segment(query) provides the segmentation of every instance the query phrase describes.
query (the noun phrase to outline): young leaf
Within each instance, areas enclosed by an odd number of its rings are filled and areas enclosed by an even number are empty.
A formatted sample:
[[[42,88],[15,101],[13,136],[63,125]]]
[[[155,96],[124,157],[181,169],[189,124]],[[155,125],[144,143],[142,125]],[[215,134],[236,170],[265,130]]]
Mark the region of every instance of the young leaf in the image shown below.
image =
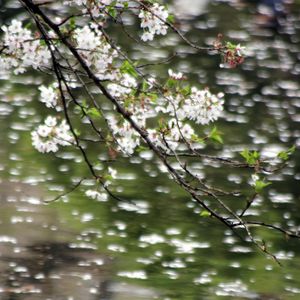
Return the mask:
[[[191,140],[194,142],[200,143],[201,144],[205,144],[205,140],[204,139],[199,137],[198,135],[194,134],[191,136]]]
[[[202,210],[204,211],[201,211],[200,216],[203,217],[210,217],[211,215],[212,214],[208,211],[206,210]]]
[[[282,151],[278,153],[277,157],[285,161],[289,159],[290,156],[294,153],[296,148],[295,145],[293,146],[287,150],[286,151]]]
[[[174,15],[169,14],[169,15],[167,19],[168,22],[172,24],[174,23],[175,19]]]
[[[72,31],[76,29],[76,22],[75,17],[71,17],[69,22],[70,30],[72,30]]]
[[[259,152],[255,151],[249,151],[249,149],[244,149],[240,154],[245,160],[248,164],[252,165],[256,164],[259,159],[260,159],[260,155]]]
[[[120,70],[122,73],[126,73],[134,77],[137,77],[138,75],[136,71],[132,65],[131,65],[129,61],[125,60],[127,61],[124,61],[120,69]]]
[[[209,138],[218,143],[223,144],[223,140],[221,136],[221,132],[218,130],[216,126],[214,126],[214,127],[211,131],[209,135]]]
[[[255,184],[254,186],[255,190],[257,193],[261,193],[264,188],[272,184],[271,182],[267,182],[262,180],[258,180],[254,182],[256,183]]]
[[[93,107],[87,110],[87,114],[92,117],[99,117],[101,116],[100,113],[97,108]]]

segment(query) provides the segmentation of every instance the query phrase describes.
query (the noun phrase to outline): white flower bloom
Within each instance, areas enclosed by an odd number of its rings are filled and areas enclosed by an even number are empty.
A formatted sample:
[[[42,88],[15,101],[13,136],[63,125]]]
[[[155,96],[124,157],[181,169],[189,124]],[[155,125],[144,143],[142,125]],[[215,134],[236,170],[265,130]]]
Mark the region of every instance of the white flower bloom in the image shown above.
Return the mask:
[[[162,133],[152,129],[148,130],[148,136],[153,143],[158,147],[168,152],[171,150],[174,151],[177,149],[181,142],[185,140],[189,141],[194,133],[194,129],[188,124],[184,124],[174,118],[170,119],[167,126],[168,130],[166,133],[162,134]]]
[[[184,104],[182,108],[184,113],[185,117],[196,122],[196,123],[204,125],[216,120],[219,118],[223,110],[223,106],[224,100],[220,98],[224,95],[220,94],[216,95],[210,93],[209,89],[199,90],[193,86],[191,93],[188,99],[186,99]]]
[[[67,146],[73,143],[74,142],[74,138],[73,137],[70,133],[70,128],[68,124],[67,124],[65,120],[63,120],[60,125],[56,127],[55,133],[56,133],[55,141],[62,146]]]
[[[111,47],[111,46],[106,40],[102,33],[98,28],[98,25],[94,23],[89,24],[81,28],[77,28],[74,32],[73,38],[75,39],[77,45],[78,51],[82,57],[85,61],[87,65],[91,67],[98,78],[102,80],[113,80],[120,74],[115,72],[111,66],[114,60],[118,55],[117,51]]]
[[[100,192],[96,190],[87,190],[85,193],[86,196],[90,198],[98,201],[103,202],[107,201],[108,197],[108,195],[104,192]]]
[[[245,56],[246,47],[244,47],[239,44],[238,44],[235,49],[238,56]]]
[[[85,26],[81,28],[77,28],[74,32],[74,36],[76,40],[77,46],[78,49],[83,50],[93,50],[97,48],[97,47],[101,45],[101,39],[102,33],[97,31],[92,31],[90,27],[89,26]]]
[[[180,80],[183,79],[183,73],[180,72],[176,73],[172,71],[174,70],[170,69],[168,71],[169,76],[172,78],[176,80]]]
[[[122,99],[132,92],[137,86],[137,82],[134,77],[133,77],[126,73],[123,74],[119,76],[121,76],[121,77],[118,82],[119,83],[109,83],[107,87],[111,95],[117,98],[121,98]]]
[[[108,116],[107,120],[110,128],[113,133],[115,138],[117,139],[118,149],[123,152],[123,153],[128,155],[132,155],[136,147],[140,145],[140,138],[138,134],[131,126],[128,122],[129,121],[125,121],[120,124],[119,124],[114,116]]]
[[[2,26],[1,28],[5,33],[3,41],[4,41],[4,45],[8,47],[9,51],[11,53],[19,49],[23,46],[24,42],[32,39],[31,33],[28,29],[24,29],[21,22],[14,19],[12,21],[10,26]]]
[[[48,126],[44,125],[40,125],[37,130],[37,134],[41,137],[48,137],[46,136],[50,135],[52,128]]]
[[[141,39],[141,40],[145,42],[149,40],[149,41],[153,40],[154,36],[154,34],[150,32],[146,31],[142,34]]]
[[[257,181],[261,180],[260,179],[258,175],[256,174],[252,174],[251,177],[250,184],[251,186],[255,186]]]
[[[44,103],[45,103],[46,107],[53,108],[54,108],[57,106],[59,97],[58,98],[58,94],[55,90],[54,85],[50,85],[49,87],[46,87],[43,85],[39,87],[40,93],[41,91],[40,101]]]
[[[158,3],[154,3],[148,10],[142,9],[139,14],[139,18],[141,19],[141,28],[143,28],[144,32],[140,38],[144,41],[153,40],[155,34],[158,35],[165,35],[167,32],[168,27],[165,23],[168,17],[168,12],[165,8],[164,6],[160,6]]]
[[[46,46],[42,46],[39,40],[36,39],[28,29],[22,27],[22,23],[14,19],[9,26],[2,26],[1,28],[4,32],[3,42],[6,47],[3,51],[5,57],[1,59],[1,66],[3,63],[4,69],[14,69],[14,73],[17,74],[25,72],[28,67],[31,67],[36,69],[39,67],[47,66],[49,63],[51,57],[50,52]]]
[[[57,121],[55,117],[49,116],[45,119],[45,125],[47,125],[49,127],[55,127],[57,125]]]
[[[110,176],[114,179],[117,177],[117,170],[114,169],[110,167],[108,167],[108,172]]]
[[[73,136],[69,133],[69,126],[67,125],[65,120],[60,123],[62,124],[57,124],[56,118],[48,116],[42,125],[39,125],[37,129],[31,133],[32,141],[33,146],[41,153],[54,152],[58,151],[58,145],[65,146],[72,144],[74,140]]]

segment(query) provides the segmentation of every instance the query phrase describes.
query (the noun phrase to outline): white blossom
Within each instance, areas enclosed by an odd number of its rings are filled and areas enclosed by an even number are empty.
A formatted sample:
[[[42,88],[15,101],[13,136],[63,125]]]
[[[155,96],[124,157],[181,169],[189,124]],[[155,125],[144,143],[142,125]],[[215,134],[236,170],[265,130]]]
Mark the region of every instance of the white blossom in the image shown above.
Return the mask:
[[[168,71],[168,75],[173,79],[178,80],[182,80],[183,78],[183,73],[180,72],[176,73],[172,71],[174,70],[170,69]]]
[[[92,190],[90,189],[85,192],[85,195],[90,198],[98,201],[103,202],[107,201],[108,197],[107,193],[104,192],[100,192],[96,190]]]
[[[118,1],[112,0],[92,0],[94,1],[86,0],[65,0],[63,3],[67,5],[74,6],[78,6],[84,14],[85,13],[91,13],[94,18],[99,18],[103,19],[107,18],[107,13],[106,15],[103,11],[106,7],[111,5],[114,4],[114,6],[120,8],[125,6],[122,4],[128,0],[116,0]]]
[[[70,145],[75,141],[69,130],[70,129],[65,120],[63,120],[59,125],[55,117],[48,116],[42,125],[39,125],[37,129],[31,133],[33,146],[41,153],[56,152],[59,150],[58,145],[65,146]]]
[[[36,69],[39,67],[48,66],[51,56],[50,52],[46,46],[41,44],[39,39],[35,38],[31,32],[27,29],[22,27],[22,23],[16,20],[12,20],[11,24],[8,26],[5,25],[0,28],[4,31],[3,44],[5,48],[3,52],[3,55],[0,59],[1,64],[4,69],[14,69],[14,73],[17,74],[25,72],[27,68],[32,67]]]
[[[259,175],[255,174],[252,174],[251,177],[251,179],[249,183],[250,185],[255,187],[256,186],[256,182],[260,180]]]
[[[126,120],[119,124],[114,116],[109,116],[108,119],[108,123],[112,132],[117,139],[118,149],[124,153],[125,154],[129,155],[133,154],[134,151],[136,147],[140,145],[140,138],[138,134],[132,127],[128,121],[126,121]]]
[[[9,26],[4,25],[0,28],[4,31],[5,34],[3,39],[4,45],[8,47],[9,52],[13,52],[21,48],[23,45],[25,41],[30,41],[32,38],[31,33],[29,30],[22,27],[22,23],[19,21],[14,19]]]
[[[57,91],[56,90],[57,85],[55,84],[53,84],[47,87],[43,85],[39,87],[40,93],[41,91],[40,97],[40,101],[43,103],[45,103],[46,107],[51,108],[56,108],[58,111],[61,110],[59,106],[58,105],[59,96]]]
[[[103,36],[102,32],[97,28],[97,24],[91,22],[91,24],[75,30],[73,36],[76,42],[78,51],[83,59],[88,66],[92,68],[96,76],[101,80],[115,80],[119,76],[119,72],[116,72],[114,68],[112,68],[113,62],[118,55],[117,51],[113,49]]]
[[[223,110],[223,106],[224,100],[222,99],[223,95],[222,93],[215,95],[211,93],[208,89],[200,90],[195,87],[191,88],[191,95],[186,99],[182,108],[185,116],[189,119],[195,121],[196,123],[204,125],[216,120],[219,118]]]
[[[126,73],[123,74],[119,76],[121,77],[120,80],[119,79],[118,83],[109,83],[107,87],[111,95],[117,98],[123,98],[125,97],[133,91],[133,89],[137,87],[137,82],[134,77],[133,77]]]
[[[148,135],[151,141],[158,147],[162,149],[167,152],[176,150],[182,141],[189,141],[194,133],[194,129],[188,124],[184,124],[176,119],[172,117],[168,122],[166,129],[166,132],[162,133],[152,129],[148,130]]]
[[[164,6],[161,6],[157,3],[155,3],[147,9],[142,9],[139,14],[139,18],[141,19],[141,27],[144,31],[141,37],[143,41],[153,40],[155,34],[156,35],[166,35],[168,27],[165,23],[168,17],[168,12],[165,8]]]
[[[110,176],[114,179],[117,177],[117,170],[114,169],[110,167],[108,167],[108,172]]]

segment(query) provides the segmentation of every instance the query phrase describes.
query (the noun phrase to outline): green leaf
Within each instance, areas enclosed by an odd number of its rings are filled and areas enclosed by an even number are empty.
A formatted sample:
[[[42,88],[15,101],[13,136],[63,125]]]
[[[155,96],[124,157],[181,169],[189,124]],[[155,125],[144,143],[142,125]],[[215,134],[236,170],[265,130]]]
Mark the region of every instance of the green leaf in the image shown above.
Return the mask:
[[[71,17],[69,23],[70,28],[71,30],[75,30],[76,28],[76,22],[75,17]]]
[[[149,85],[146,80],[143,80],[142,85],[142,91],[147,91],[147,90],[149,87]]]
[[[147,96],[150,97],[151,102],[156,103],[158,98],[158,95],[155,93],[147,93]]]
[[[261,193],[264,188],[272,184],[273,183],[261,180],[257,180],[256,182],[255,180],[255,184],[254,186],[255,190],[257,193]]]
[[[194,134],[191,136],[191,140],[194,142],[200,143],[201,144],[205,144],[205,140],[204,139],[199,137],[198,135]]]
[[[89,109],[85,112],[90,116],[93,117],[100,117],[101,115],[97,108],[94,107]]]
[[[181,93],[185,96],[186,96],[190,95],[191,91],[191,87],[188,85],[184,86],[181,90]]]
[[[83,107],[87,109],[88,107],[87,100],[85,99],[83,99],[81,105]]]
[[[286,151],[282,151],[278,153],[277,157],[285,161],[289,159],[290,156],[294,153],[296,149],[295,145],[293,146],[287,150]]]
[[[117,1],[113,1],[107,8],[108,13],[111,17],[115,18],[117,15],[117,8],[116,10],[115,6],[117,3]]]
[[[245,159],[248,164],[253,165],[257,163],[260,158],[260,156],[259,152],[255,151],[249,151],[249,149],[244,149],[241,153],[240,151],[240,155]]]
[[[168,126],[165,120],[163,119],[159,119],[158,122],[158,131],[160,131],[164,130],[168,128]]]
[[[203,217],[210,217],[211,215],[212,214],[208,211],[206,210],[202,210],[204,211],[201,211],[200,216]]]
[[[80,136],[81,132],[77,129],[75,127],[74,132],[77,137]]]
[[[113,178],[110,174],[106,174],[105,176],[104,174],[104,178],[107,180],[113,180]]]
[[[113,18],[115,18],[117,15],[117,10],[113,7],[109,7],[108,10],[109,15]]]
[[[168,88],[172,88],[177,85],[177,81],[175,79],[171,78],[169,78],[166,83],[166,85]]]
[[[150,149],[144,146],[139,146],[136,151],[138,152],[136,153],[140,153],[140,152],[149,150]]]
[[[132,64],[128,61],[126,61],[128,60],[124,61],[120,69],[121,73],[126,73],[134,77],[138,77],[138,75],[135,69]]]
[[[223,144],[223,140],[221,136],[222,133],[218,130],[216,126],[214,126],[214,127],[209,134],[209,138],[218,143]]]
[[[45,40],[41,39],[39,42],[41,46],[46,46],[47,44]]]
[[[237,45],[234,44],[230,42],[227,42],[226,45],[227,48],[231,50],[235,50],[237,46]]]
[[[175,19],[174,15],[170,14],[169,15],[167,18],[167,21],[172,24],[174,23]]]
[[[30,29],[32,27],[32,23],[28,22],[29,23],[25,24],[24,28],[26,29]]]

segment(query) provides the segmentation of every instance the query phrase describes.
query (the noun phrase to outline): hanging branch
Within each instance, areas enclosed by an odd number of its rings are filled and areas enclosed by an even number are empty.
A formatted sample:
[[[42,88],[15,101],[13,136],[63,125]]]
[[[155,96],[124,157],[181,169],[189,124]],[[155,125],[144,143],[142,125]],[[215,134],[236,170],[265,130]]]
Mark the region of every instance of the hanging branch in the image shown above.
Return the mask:
[[[222,138],[216,127],[202,137],[197,134],[190,123],[194,123],[198,126],[209,124],[218,119],[223,108],[222,95],[214,95],[207,89],[201,90],[183,83],[185,79],[184,75],[169,70],[169,78],[163,85],[144,72],[144,68],[157,63],[137,65],[116,43],[105,28],[103,19],[99,21],[95,16],[95,11],[106,18],[110,17],[125,30],[123,21],[119,17],[127,8],[140,19],[144,32],[141,39],[145,41],[153,39],[154,35],[164,35],[169,28],[175,33],[190,47],[198,51],[215,52],[221,54],[225,63],[232,67],[239,65],[244,60],[241,46],[228,43],[224,45],[220,35],[211,47],[200,47],[192,42],[167,19],[168,14],[164,7],[145,1],[132,1],[136,4],[131,7],[120,6],[117,2],[113,6],[96,5],[96,1],[89,2],[84,7],[84,11],[66,16],[56,24],[43,8],[49,3],[37,4],[30,0],[19,0],[35,22],[40,36],[33,39],[29,30],[20,28],[20,24],[14,24],[25,36],[23,41],[21,35],[14,37],[13,33],[8,37],[0,51],[7,59],[5,63],[19,72],[29,67],[23,59],[26,47],[33,48],[32,53],[38,57],[32,62],[35,69],[42,69],[53,73],[56,79],[57,87],[51,86],[45,91],[52,96],[42,101],[54,108],[58,97],[61,101],[65,122],[58,125],[56,120],[50,118],[32,134],[34,146],[42,152],[56,152],[60,146],[73,145],[78,149],[91,175],[103,190],[116,200],[122,200],[110,190],[104,174],[99,174],[83,141],[102,143],[110,151],[120,151],[126,156],[132,155],[141,144],[151,151],[167,170],[171,178],[211,216],[231,230],[244,241],[248,241],[279,263],[277,259],[267,248],[264,242],[256,239],[251,231],[253,227],[265,227],[283,233],[289,237],[300,238],[299,234],[262,221],[248,220],[246,212],[250,209],[257,196],[270,183],[258,177],[262,174],[278,172],[285,166],[287,160],[295,149],[291,148],[278,154],[279,161],[276,165],[261,157],[257,151],[244,150],[240,154],[243,160],[205,154],[198,146],[202,143],[213,140],[222,144]],[[207,182],[195,174],[190,166],[195,159],[201,162],[209,161],[219,163],[226,167],[251,170],[254,193],[252,197],[247,197],[239,192],[225,190]],[[97,140],[87,139],[78,135],[74,126],[75,117],[72,113],[71,104],[79,109]],[[87,107],[79,100],[72,88],[73,79],[88,97]],[[148,128],[145,115],[148,110],[156,113],[156,127]],[[227,197],[237,197],[241,203],[241,212],[235,210],[227,202]],[[81,21],[86,19],[92,24],[81,27],[75,24],[78,17]],[[96,87],[101,98],[101,101],[90,91],[90,87]],[[108,112],[104,108],[102,101],[115,108]],[[177,54],[173,55],[157,64],[166,64]],[[65,195],[80,186],[82,180],[69,191]],[[167,120],[157,118],[160,111]],[[98,119],[88,113],[92,109]],[[8,47],[11,42],[17,43],[12,47]],[[104,121],[100,128],[97,121]],[[10,28],[6,26],[5,31],[9,32]],[[207,203],[206,198],[210,199],[212,203]],[[178,166],[174,167],[174,161]]]

